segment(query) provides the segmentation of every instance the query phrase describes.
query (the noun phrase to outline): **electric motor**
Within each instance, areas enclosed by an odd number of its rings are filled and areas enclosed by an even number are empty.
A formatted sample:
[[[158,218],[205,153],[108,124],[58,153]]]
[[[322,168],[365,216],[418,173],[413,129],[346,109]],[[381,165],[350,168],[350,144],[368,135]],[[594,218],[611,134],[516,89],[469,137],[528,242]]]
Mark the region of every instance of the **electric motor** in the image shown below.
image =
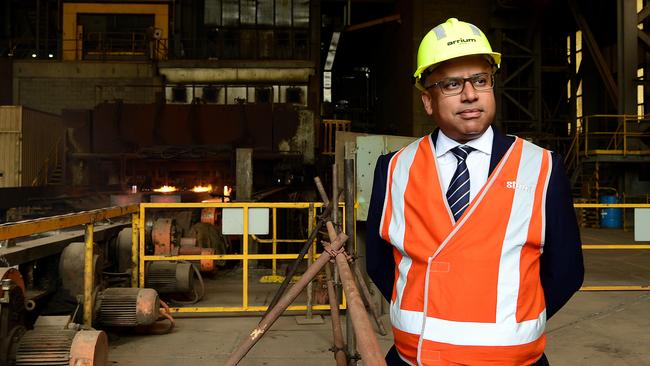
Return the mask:
[[[11,360],[7,365],[14,366],[34,366],[38,365],[65,366],[72,365],[95,366],[103,366],[108,364],[108,342],[106,334],[102,331],[88,330],[78,330],[78,325],[70,324],[70,318],[66,316],[40,316],[36,322],[33,330],[27,331],[19,339],[13,349]]]
[[[159,317],[160,302],[158,294],[155,290],[148,288],[108,288],[98,294],[96,304],[96,319],[99,324],[103,326],[116,327],[132,327],[153,324]]]
[[[188,293],[194,290],[193,279],[194,279],[192,265],[187,263],[164,261],[153,261],[147,263],[145,274],[145,287],[157,290],[159,294],[176,293]]]

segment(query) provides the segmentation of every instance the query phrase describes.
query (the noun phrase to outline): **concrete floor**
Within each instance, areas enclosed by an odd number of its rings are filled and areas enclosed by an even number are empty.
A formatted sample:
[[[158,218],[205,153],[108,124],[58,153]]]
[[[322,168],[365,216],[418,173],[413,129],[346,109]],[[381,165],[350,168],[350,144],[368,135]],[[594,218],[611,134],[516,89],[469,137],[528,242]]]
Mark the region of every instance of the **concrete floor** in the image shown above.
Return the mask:
[[[580,292],[547,324],[547,355],[552,365],[587,365],[591,366],[650,365],[650,292]],[[176,327],[170,334],[158,335],[111,334],[109,358],[112,365],[149,365],[170,366],[185,363],[198,366],[207,365],[222,365],[239,343],[257,324],[259,317],[201,317],[177,314]],[[333,357],[330,351],[332,335],[329,317],[325,317],[322,325],[299,325],[294,316],[288,315],[280,318],[239,365],[334,365]],[[587,271],[585,285],[643,285],[650,284],[650,251],[585,251],[585,259]],[[583,230],[583,242],[587,244],[610,243],[633,243],[632,234],[623,230]],[[251,298],[263,302],[269,300],[269,287],[251,286]],[[221,296],[214,296],[212,300],[240,293],[235,286],[220,286]],[[382,347],[385,351],[392,345],[391,335],[385,337],[377,336]],[[384,324],[388,324],[388,318],[383,316]]]

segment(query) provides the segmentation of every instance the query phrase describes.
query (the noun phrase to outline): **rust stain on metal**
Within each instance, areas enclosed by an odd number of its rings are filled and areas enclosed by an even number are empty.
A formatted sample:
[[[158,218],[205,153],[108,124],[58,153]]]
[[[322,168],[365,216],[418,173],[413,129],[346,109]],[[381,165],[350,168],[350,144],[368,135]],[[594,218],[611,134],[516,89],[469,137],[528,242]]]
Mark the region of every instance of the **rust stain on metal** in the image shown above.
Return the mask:
[[[166,255],[171,254],[172,246],[172,232],[174,223],[172,219],[167,218],[157,219],[154,225],[152,231],[152,235],[154,246],[154,255]]]
[[[9,267],[2,267],[0,270],[0,280],[7,279],[11,280],[12,282],[22,290],[22,294],[26,291],[24,282],[22,277],[19,271],[13,268]],[[0,298],[4,296],[4,292],[0,286]]]
[[[155,322],[158,318],[160,314],[159,310],[160,306],[160,301],[158,295],[156,291],[152,289],[140,289],[137,300],[136,307],[136,314],[138,314],[138,318],[141,324],[151,324]]]
[[[108,340],[106,334],[102,331],[82,331],[77,333],[73,341],[70,351],[70,365],[81,366],[103,366],[108,364]]]

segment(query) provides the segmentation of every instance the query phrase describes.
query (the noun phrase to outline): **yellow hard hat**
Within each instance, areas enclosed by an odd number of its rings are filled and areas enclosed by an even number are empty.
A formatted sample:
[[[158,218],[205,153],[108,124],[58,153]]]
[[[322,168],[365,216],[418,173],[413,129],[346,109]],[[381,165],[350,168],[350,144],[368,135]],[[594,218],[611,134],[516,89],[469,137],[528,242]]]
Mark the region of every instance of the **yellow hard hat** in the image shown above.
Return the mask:
[[[425,90],[421,80],[423,72],[431,67],[444,61],[459,57],[471,55],[486,55],[492,62],[495,70],[499,68],[501,59],[501,53],[493,52],[487,38],[481,30],[472,24],[461,21],[455,18],[450,18],[444,23],[438,25],[428,32],[420,43],[417,56],[417,68],[414,74],[414,82],[416,87],[423,91]]]

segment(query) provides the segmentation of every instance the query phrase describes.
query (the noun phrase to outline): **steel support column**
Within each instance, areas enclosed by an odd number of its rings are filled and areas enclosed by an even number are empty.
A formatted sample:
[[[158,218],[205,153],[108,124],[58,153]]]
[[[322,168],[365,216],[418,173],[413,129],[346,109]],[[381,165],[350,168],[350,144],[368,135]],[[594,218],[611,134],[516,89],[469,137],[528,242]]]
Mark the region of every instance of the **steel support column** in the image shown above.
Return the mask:
[[[637,114],[637,91],[634,81],[637,77],[638,57],[638,38],[636,2],[631,0],[617,0],[617,54],[618,58],[617,67],[617,81],[619,93],[618,108],[618,114]]]

